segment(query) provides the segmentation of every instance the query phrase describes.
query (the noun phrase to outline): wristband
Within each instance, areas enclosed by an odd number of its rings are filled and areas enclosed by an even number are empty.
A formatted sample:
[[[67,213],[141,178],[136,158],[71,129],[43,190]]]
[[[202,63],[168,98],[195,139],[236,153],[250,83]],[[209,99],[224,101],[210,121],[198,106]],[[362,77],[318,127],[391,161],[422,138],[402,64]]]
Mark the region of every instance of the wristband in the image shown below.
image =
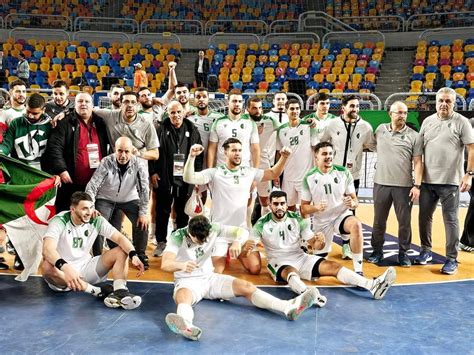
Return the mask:
[[[63,259],[62,258],[58,259],[55,263],[55,267],[60,270],[61,270],[61,268],[65,265],[63,264],[67,264],[67,262]]]
[[[419,185],[416,184],[412,186],[416,188],[419,190],[421,189],[421,185]]]
[[[131,250],[128,255],[131,260],[134,256],[138,256],[138,254],[136,250]]]

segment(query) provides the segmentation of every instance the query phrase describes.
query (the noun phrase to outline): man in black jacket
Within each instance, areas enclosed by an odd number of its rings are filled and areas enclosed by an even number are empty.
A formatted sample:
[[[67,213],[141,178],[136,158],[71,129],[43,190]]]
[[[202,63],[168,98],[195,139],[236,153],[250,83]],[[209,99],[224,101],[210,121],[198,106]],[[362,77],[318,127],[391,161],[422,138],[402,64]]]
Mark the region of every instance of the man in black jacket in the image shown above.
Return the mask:
[[[93,104],[92,97],[87,93],[81,93],[76,96],[75,103],[75,110],[66,115],[51,132],[46,150],[42,157],[42,166],[52,174],[60,176],[62,185],[58,192],[56,199],[56,212],[70,209],[70,198],[75,191],[83,191],[99,164],[100,160],[108,154],[109,143],[105,124],[92,113]]]
[[[194,70],[196,82],[197,87],[207,87],[207,77],[209,73],[209,61],[204,55],[204,51],[200,50],[198,54],[198,58],[197,59],[196,57]]]
[[[184,110],[181,104],[176,101],[172,101],[167,108],[168,117],[163,122],[161,126],[157,129],[157,133],[160,143],[158,160],[150,162],[150,173],[152,185],[156,193],[157,199],[155,207],[156,213],[156,239],[158,244],[153,255],[156,256],[161,256],[166,245],[168,222],[173,204],[176,215],[177,228],[181,228],[186,226],[188,222],[188,217],[184,211],[184,207],[192,192],[193,185],[189,185],[183,182],[183,174],[184,164],[188,156],[190,147],[194,144],[201,144],[199,132],[192,122],[184,118]],[[196,170],[202,170],[202,158],[196,161]]]

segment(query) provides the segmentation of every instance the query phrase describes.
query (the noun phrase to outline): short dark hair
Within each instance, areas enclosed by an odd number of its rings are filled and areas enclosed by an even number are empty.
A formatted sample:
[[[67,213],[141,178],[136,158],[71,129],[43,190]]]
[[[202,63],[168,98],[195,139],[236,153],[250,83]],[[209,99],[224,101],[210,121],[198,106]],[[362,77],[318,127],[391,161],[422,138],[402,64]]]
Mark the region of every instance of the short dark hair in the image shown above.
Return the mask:
[[[314,145],[314,152],[317,153],[318,153],[320,149],[327,147],[330,147],[334,149],[333,146],[333,144],[327,141],[326,141],[318,143],[315,147]]]
[[[330,100],[328,99],[330,98],[329,95],[327,93],[321,92],[323,93],[319,93],[315,96],[314,101],[315,105],[316,104],[320,101]]]
[[[205,87],[204,87],[200,86],[202,87],[197,87],[195,90],[195,92],[204,92],[202,91],[208,92],[208,89]]]
[[[26,103],[28,107],[32,109],[43,108],[45,105],[45,98],[41,95],[37,93],[34,93],[29,96]]]
[[[286,103],[285,107],[286,107],[287,110],[291,104],[298,104],[298,105],[301,110],[301,104],[299,100],[294,98],[289,99]]]
[[[67,90],[68,88],[68,87],[67,83],[63,80],[55,80],[52,85],[52,88],[56,88],[65,87]]]
[[[207,217],[200,215],[194,217],[190,219],[188,224],[187,231],[188,233],[202,243],[206,242],[209,236],[212,226],[210,222]]]
[[[12,81],[9,85],[9,90],[11,90],[16,86],[25,86],[26,88],[26,85],[24,81],[20,79],[19,79]]]
[[[150,90],[148,87],[144,86],[140,87],[139,88],[137,91],[137,95],[138,94],[142,91],[146,90]]]
[[[135,96],[135,97],[138,101],[138,94],[136,92],[132,91],[125,91],[120,94],[120,102],[124,101],[123,100],[123,97],[126,96],[130,95]]]
[[[237,89],[233,89],[229,91],[228,95],[229,99],[232,95],[242,96],[242,91]]]
[[[287,199],[287,193],[285,191],[279,190],[275,190],[270,193],[269,198],[270,204],[272,200],[272,199],[276,198],[285,197],[285,202]]]
[[[341,100],[342,105],[345,106],[349,101],[354,100],[360,100],[360,97],[357,95],[346,95],[348,96],[343,96]]]
[[[187,83],[181,82],[178,81],[175,87],[174,91],[176,91],[176,88],[181,87],[186,87],[189,91],[189,85]]]
[[[262,102],[262,101],[259,97],[255,96],[251,97],[247,100],[247,107],[251,105],[250,104],[254,102],[257,103]]]
[[[230,144],[234,144],[237,143],[242,145],[241,141],[239,139],[231,137],[232,138],[228,138],[223,144],[222,146],[226,151],[229,148]]]
[[[93,202],[93,200],[89,194],[85,192],[79,191],[77,191],[73,193],[71,197],[71,206],[76,206],[82,201],[88,201]]]

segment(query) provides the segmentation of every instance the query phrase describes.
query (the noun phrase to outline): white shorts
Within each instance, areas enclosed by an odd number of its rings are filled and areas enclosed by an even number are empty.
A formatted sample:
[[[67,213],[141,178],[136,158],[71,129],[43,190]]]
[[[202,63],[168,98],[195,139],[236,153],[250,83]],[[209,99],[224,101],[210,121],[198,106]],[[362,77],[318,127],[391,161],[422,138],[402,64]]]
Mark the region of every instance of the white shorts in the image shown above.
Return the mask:
[[[174,300],[178,290],[184,288],[188,289],[191,291],[193,298],[193,305],[204,299],[229,299],[235,297],[233,290],[233,282],[235,277],[229,275],[225,275],[213,273],[199,277],[182,278],[175,281],[175,286],[173,296]]]
[[[287,205],[290,206],[294,206],[298,204],[300,204],[302,193],[302,182],[300,181],[287,181],[283,178],[282,189],[283,191],[287,193]]]
[[[274,281],[278,282],[285,281],[279,277],[279,269],[283,266],[290,266],[296,269],[301,278],[307,280],[311,281],[317,278],[312,276],[312,272],[315,264],[320,260],[324,260],[324,258],[314,255],[310,255],[302,252],[297,254],[291,254],[285,257],[277,258],[268,260],[267,268]]]
[[[340,227],[342,222],[348,217],[354,214],[350,211],[345,211],[334,219],[325,225],[318,223],[317,219],[313,217],[311,228],[315,233],[320,232],[324,233],[326,245],[321,251],[318,251],[318,253],[327,253],[332,250],[331,246],[333,239],[334,235],[336,234],[340,235],[343,240],[349,240],[351,235],[345,234],[340,234]]]

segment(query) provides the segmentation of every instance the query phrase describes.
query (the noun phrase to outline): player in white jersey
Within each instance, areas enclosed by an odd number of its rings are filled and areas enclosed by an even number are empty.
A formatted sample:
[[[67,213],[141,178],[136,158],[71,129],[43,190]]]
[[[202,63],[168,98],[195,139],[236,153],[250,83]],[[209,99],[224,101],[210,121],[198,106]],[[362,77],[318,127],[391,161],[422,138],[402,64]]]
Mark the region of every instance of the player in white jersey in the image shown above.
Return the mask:
[[[194,94],[194,98],[197,109],[197,112],[188,117],[198,129],[201,139],[202,144],[204,148],[204,167],[206,167],[207,159],[207,153],[209,138],[212,126],[215,121],[226,116],[221,113],[209,110],[209,98],[208,91],[205,87],[200,87],[195,90]]]
[[[141,304],[141,297],[131,294],[126,286],[126,280],[128,272],[128,257],[138,270],[137,276],[141,276],[144,271],[144,266],[130,241],[113,227],[104,217],[96,215],[91,197],[86,192],[75,192],[71,198],[71,210],[62,212],[55,216],[50,222],[47,230],[43,238],[43,256],[44,260],[42,265],[43,277],[52,290],[59,291],[82,291],[104,299],[105,306],[113,308],[135,309]],[[116,243],[117,247],[105,252],[100,256],[92,257],[90,253],[93,244],[99,234]],[[107,280],[107,275],[111,270],[113,275],[113,288],[109,285],[98,287],[93,285]]]
[[[301,204],[301,213],[307,216],[314,215],[313,232],[323,232],[326,239],[324,248],[317,253],[324,255],[330,252],[334,233],[340,233],[343,240],[349,240],[353,255],[353,266],[355,272],[362,274],[362,260],[363,236],[361,223],[358,218],[354,216],[351,210],[358,206],[358,200],[356,195],[352,177],[348,169],[337,165],[333,165],[333,148],[330,142],[322,142],[317,144],[315,148],[316,160],[316,167],[308,171],[303,181],[303,192]]]
[[[207,164],[208,168],[225,164],[225,156],[222,144],[229,138],[238,138],[242,143],[242,165],[258,168],[260,161],[260,149],[258,133],[256,124],[248,117],[242,117],[243,105],[243,99],[242,94],[238,91],[231,91],[229,94],[229,115],[215,121],[211,128],[208,146]]]
[[[316,252],[324,248],[325,239],[322,233],[313,234],[306,220],[294,212],[288,211],[287,196],[284,191],[273,191],[270,195],[271,212],[260,218],[255,225],[250,240],[243,246],[244,254],[253,249],[256,243],[262,242],[265,248],[267,259],[267,269],[275,282],[286,282],[294,292],[300,294],[305,292],[309,289],[301,279],[312,281],[322,276],[333,276],[343,283],[358,286],[369,291],[375,299],[382,299],[395,280],[396,273],[394,268],[389,268],[380,276],[372,280],[366,278],[344,267],[336,262],[327,260],[319,256],[307,254],[304,250]],[[315,291],[315,303],[320,306],[324,306],[326,298]],[[255,258],[261,264],[259,251],[255,250],[246,257]]]
[[[283,301],[259,289],[250,282],[227,275],[214,273],[211,258],[211,254],[217,240],[224,239],[231,243],[231,256],[235,258],[240,254],[243,237],[248,237],[248,232],[242,228],[225,226],[217,223],[211,223],[204,215],[191,218],[187,227],[175,231],[168,239],[161,266],[162,270],[169,272],[174,272],[175,286],[173,297],[177,305],[177,312],[166,314],[166,322],[171,331],[192,340],[198,340],[202,333],[201,329],[193,324],[194,312],[192,306],[196,304],[203,299],[228,299],[241,296],[247,298],[254,306],[284,314],[290,320],[296,320],[304,310],[312,306],[314,302],[314,294],[311,289],[292,300]]]
[[[279,126],[280,126],[276,120],[269,116],[263,114],[262,101],[259,97],[252,97],[247,102],[248,117],[257,125],[261,150],[259,169],[266,169],[274,165],[276,150],[276,133]],[[264,182],[257,183],[257,191],[261,207],[261,215],[265,214],[269,211],[268,204],[268,197],[271,191],[271,181]]]
[[[329,96],[325,93],[318,93],[314,99],[314,103],[316,110],[312,113],[304,117],[303,120],[314,119],[316,122],[316,128],[317,142],[320,142],[326,128],[333,119],[338,118],[329,112],[330,105],[330,101]]]
[[[21,117],[26,113],[26,87],[25,83],[21,80],[15,80],[9,84],[9,92],[10,98],[9,107],[4,109],[0,111],[0,144],[4,131],[5,133],[11,121],[16,118]]]
[[[290,99],[287,103],[287,113],[289,118],[289,122],[279,127],[277,134],[277,151],[284,146],[289,146],[293,153],[288,162],[283,177],[282,190],[288,194],[288,201],[289,209],[293,211],[296,210],[296,205],[300,203],[302,190],[302,180],[305,174],[312,166],[313,159],[312,156],[312,148],[316,143],[316,133],[314,128],[311,128],[310,123],[300,120],[301,107],[299,101],[295,99]]]
[[[189,156],[184,168],[183,180],[187,183],[197,185],[208,184],[210,190],[212,194],[211,221],[227,225],[231,225],[246,228],[246,222],[247,202],[251,186],[254,182],[267,181],[276,179],[282,172],[288,157],[291,152],[288,148],[281,149],[281,159],[271,168],[263,170],[241,165],[242,159],[242,145],[238,139],[234,138],[230,138],[224,142],[224,149],[226,157],[226,164],[198,172],[194,172],[194,161],[196,156],[202,153],[203,149],[202,145],[192,145]],[[217,272],[222,273],[225,267],[225,257],[228,247],[228,243],[223,242],[216,245],[213,257],[213,261]],[[252,273],[254,269],[253,266],[244,264],[244,267]]]

